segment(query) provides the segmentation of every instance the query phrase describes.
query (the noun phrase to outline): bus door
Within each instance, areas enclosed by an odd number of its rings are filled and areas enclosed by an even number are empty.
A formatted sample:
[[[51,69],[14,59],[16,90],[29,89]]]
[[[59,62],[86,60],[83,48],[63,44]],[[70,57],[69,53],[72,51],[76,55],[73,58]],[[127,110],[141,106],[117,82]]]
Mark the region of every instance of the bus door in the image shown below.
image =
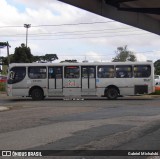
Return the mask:
[[[63,92],[64,96],[80,96],[81,94],[81,85],[80,70],[80,66],[77,66],[71,65],[69,66],[65,66],[64,69],[64,75],[63,88]]]
[[[63,94],[63,70],[62,66],[55,66],[53,67],[49,67],[48,70],[48,92],[49,96],[62,96]]]
[[[82,66],[81,71],[81,76],[82,74],[81,78],[82,94],[83,95],[96,95],[96,67],[94,66]]]

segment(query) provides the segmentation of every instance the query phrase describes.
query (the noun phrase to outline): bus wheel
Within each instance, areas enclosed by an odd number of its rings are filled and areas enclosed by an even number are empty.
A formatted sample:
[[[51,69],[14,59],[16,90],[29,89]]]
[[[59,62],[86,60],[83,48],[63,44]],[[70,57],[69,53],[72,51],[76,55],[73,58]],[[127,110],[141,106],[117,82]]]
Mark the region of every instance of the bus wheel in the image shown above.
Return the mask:
[[[107,92],[106,93],[107,98],[111,100],[116,99],[117,99],[118,95],[118,90],[116,88],[112,87],[113,88],[108,88]]]
[[[35,100],[40,100],[44,99],[44,95],[42,90],[38,88],[36,88],[32,90],[31,95],[32,99]]]

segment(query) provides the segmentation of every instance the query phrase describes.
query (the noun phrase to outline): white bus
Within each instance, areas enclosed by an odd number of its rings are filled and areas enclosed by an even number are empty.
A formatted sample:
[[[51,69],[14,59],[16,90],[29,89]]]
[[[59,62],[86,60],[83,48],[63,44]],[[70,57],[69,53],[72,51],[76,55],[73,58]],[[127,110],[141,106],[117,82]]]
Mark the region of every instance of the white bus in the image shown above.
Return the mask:
[[[64,97],[68,96],[70,97],[74,96],[79,97],[89,96],[106,97],[109,99],[115,99],[119,96],[130,95],[144,94],[148,94],[154,92],[154,68],[152,62],[116,62],[104,63],[97,63],[36,63],[16,63],[10,64],[9,68],[7,86],[7,94],[10,96],[19,96],[32,97],[33,100],[41,100],[45,97]]]

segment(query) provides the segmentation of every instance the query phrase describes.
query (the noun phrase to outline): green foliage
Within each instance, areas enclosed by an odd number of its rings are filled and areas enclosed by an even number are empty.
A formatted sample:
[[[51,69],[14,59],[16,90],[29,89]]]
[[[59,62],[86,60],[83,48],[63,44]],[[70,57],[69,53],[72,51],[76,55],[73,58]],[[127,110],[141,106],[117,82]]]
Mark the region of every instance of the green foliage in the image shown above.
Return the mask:
[[[8,42],[0,42],[0,47],[3,47],[8,46]]]
[[[0,57],[0,63],[3,65],[8,65],[8,58],[6,57],[2,57],[4,56]],[[13,54],[9,55],[9,58],[12,59],[13,58]]]
[[[151,93],[151,95],[160,95],[160,90],[156,90],[155,92]]]
[[[31,52],[30,48],[25,46],[25,44],[21,44],[21,46],[20,47],[16,47],[15,50],[14,54],[10,55],[9,56],[10,62],[13,63],[27,63],[38,62],[36,61],[41,62],[51,62],[58,59],[57,55],[55,54],[46,54],[43,56],[33,56],[31,53]],[[8,61],[7,57],[0,57],[0,63],[2,63],[2,65],[8,65]]]
[[[127,45],[123,47],[118,47],[116,51],[115,52],[116,54],[115,59],[114,57],[112,61],[115,62],[119,62],[132,61],[132,62],[137,61],[137,59],[134,53],[135,52],[132,52],[127,49]]]
[[[5,64],[7,65],[8,64],[7,59],[7,57],[0,57],[0,62],[2,65]]]
[[[58,59],[57,55],[55,54],[46,54],[43,56],[35,56],[33,57],[33,61],[35,62],[39,61],[37,62],[51,62]]]
[[[45,56],[45,60],[49,62],[59,59],[58,58],[56,54],[46,54]]]
[[[160,75],[160,60],[157,60],[154,64],[155,69],[155,73],[156,75]]]
[[[3,93],[6,89],[6,83],[2,82],[0,82],[0,91],[3,91]]]
[[[2,66],[2,70],[1,74],[6,75],[7,75],[8,65],[4,65]]]
[[[21,46],[20,47],[16,47],[15,49],[15,53],[14,53],[12,58],[11,59],[11,63],[28,63],[33,62],[33,55],[31,53],[30,48],[25,46],[25,44],[21,44]]]
[[[60,62],[61,63],[67,62],[70,63],[78,63],[77,60],[65,60]]]

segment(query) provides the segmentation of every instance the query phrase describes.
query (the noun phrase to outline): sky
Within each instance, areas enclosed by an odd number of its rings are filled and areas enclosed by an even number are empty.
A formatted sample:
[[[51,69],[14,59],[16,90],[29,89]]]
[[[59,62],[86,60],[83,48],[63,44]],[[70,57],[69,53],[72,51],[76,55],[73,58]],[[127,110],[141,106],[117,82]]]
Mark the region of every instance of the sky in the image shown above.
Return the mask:
[[[142,61],[151,60],[154,62],[160,58],[160,36],[137,28],[114,21],[89,12],[55,0],[0,0],[0,42],[4,42],[8,41],[10,45],[10,54],[13,54],[16,47],[19,47],[22,43],[26,43],[26,28],[24,28],[24,24],[31,24],[31,26],[28,30],[28,48],[29,46],[33,55],[57,54],[59,60],[54,61],[57,62],[67,59],[67,60],[74,59],[80,62],[86,60],[91,62],[95,61],[104,62],[110,62],[116,55],[117,47],[122,47],[126,45],[128,46],[128,50],[133,51],[137,57],[138,61]],[[7,52],[6,49],[0,49],[0,56],[7,56]]]

